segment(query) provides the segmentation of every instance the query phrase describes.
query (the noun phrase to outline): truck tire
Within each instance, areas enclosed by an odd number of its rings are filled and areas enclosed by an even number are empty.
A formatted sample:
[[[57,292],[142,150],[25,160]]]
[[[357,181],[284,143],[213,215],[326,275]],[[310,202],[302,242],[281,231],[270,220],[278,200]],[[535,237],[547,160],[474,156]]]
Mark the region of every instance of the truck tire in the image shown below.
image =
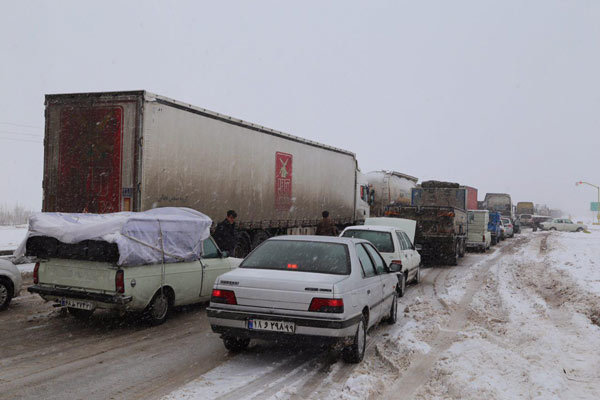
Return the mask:
[[[466,245],[464,240],[461,240],[461,244],[460,248],[459,257],[461,258],[465,256],[466,249]]]
[[[460,242],[457,241],[456,245],[455,243],[454,255],[451,256],[449,262],[450,265],[455,266],[458,264],[458,260],[460,256]]]
[[[172,301],[171,297],[167,289],[163,288],[162,290],[158,290],[152,299],[145,312],[145,315],[151,325],[155,326],[164,323],[168,317],[171,309]]]
[[[363,360],[366,346],[366,322],[364,314],[357,328],[357,331],[354,337],[352,344],[343,349],[342,356],[343,360],[347,363],[358,363]]]
[[[223,339],[223,343],[226,349],[232,352],[240,352],[244,350],[248,347],[250,342],[250,338],[246,338],[234,337],[225,336]]]
[[[243,258],[250,253],[251,249],[251,242],[250,237],[247,232],[239,232],[237,239],[237,244],[235,248],[233,256],[239,258]]]
[[[252,236],[251,246],[251,250],[253,250],[270,237],[268,233],[264,230],[260,230],[253,233]]]
[[[94,312],[94,310],[86,310],[69,307],[67,309],[69,313],[70,314],[75,318],[79,320],[84,321],[88,320],[92,315]]]
[[[0,311],[8,308],[13,296],[13,287],[12,282],[5,278],[0,278]]]

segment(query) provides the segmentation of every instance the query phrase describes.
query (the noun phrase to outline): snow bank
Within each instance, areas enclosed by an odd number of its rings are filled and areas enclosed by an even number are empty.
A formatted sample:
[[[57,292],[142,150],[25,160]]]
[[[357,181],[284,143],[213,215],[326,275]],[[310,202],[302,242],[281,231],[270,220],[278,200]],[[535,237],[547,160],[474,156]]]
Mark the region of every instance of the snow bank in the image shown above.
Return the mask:
[[[4,225],[0,225],[0,250],[15,250],[25,237],[27,233],[27,225],[8,226]]]

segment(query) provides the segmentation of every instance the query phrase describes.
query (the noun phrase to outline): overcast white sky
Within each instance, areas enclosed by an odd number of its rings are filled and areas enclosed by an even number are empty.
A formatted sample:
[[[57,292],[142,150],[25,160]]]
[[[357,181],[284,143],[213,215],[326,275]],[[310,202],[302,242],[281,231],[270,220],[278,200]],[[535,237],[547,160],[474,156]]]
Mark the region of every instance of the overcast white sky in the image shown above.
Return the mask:
[[[44,94],[56,93],[144,89],[215,111],[355,152],[362,170],[393,169],[425,179],[451,180],[479,188],[481,200],[486,192],[509,192],[516,201],[535,201],[589,217],[589,204],[597,194],[592,188],[575,187],[574,182],[581,179],[600,184],[600,1],[327,1],[282,2],[278,1],[203,2],[123,1],[114,2],[20,1],[0,0],[0,204],[19,204],[40,209],[43,152]]]

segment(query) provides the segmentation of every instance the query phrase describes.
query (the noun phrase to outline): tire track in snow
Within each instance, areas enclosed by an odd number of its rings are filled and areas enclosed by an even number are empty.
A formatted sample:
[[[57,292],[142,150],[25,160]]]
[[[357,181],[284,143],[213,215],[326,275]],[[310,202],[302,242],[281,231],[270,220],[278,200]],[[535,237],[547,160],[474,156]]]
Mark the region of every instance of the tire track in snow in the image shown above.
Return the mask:
[[[411,363],[410,367],[386,391],[383,398],[393,400],[398,399],[398,393],[402,393],[403,398],[411,398],[421,386],[429,380],[432,368],[439,358],[441,354],[451,346],[457,339],[457,333],[466,326],[468,318],[469,306],[472,301],[474,296],[485,282],[490,269],[501,255],[510,251],[513,251],[529,241],[527,237],[521,236],[508,245],[504,245],[493,257],[489,258],[481,268],[474,274],[473,278],[468,284],[465,292],[455,309],[451,312],[449,322],[446,327],[440,329],[436,337],[430,345],[431,350],[416,362]]]

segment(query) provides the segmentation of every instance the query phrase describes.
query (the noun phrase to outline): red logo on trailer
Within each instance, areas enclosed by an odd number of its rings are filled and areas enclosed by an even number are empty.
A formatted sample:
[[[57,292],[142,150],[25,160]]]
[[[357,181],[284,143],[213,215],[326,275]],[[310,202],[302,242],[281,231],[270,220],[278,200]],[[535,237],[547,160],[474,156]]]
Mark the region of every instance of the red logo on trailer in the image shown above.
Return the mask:
[[[293,156],[290,154],[280,152],[276,152],[275,175],[275,209],[278,210],[285,211],[289,210],[292,205],[292,166]]]

